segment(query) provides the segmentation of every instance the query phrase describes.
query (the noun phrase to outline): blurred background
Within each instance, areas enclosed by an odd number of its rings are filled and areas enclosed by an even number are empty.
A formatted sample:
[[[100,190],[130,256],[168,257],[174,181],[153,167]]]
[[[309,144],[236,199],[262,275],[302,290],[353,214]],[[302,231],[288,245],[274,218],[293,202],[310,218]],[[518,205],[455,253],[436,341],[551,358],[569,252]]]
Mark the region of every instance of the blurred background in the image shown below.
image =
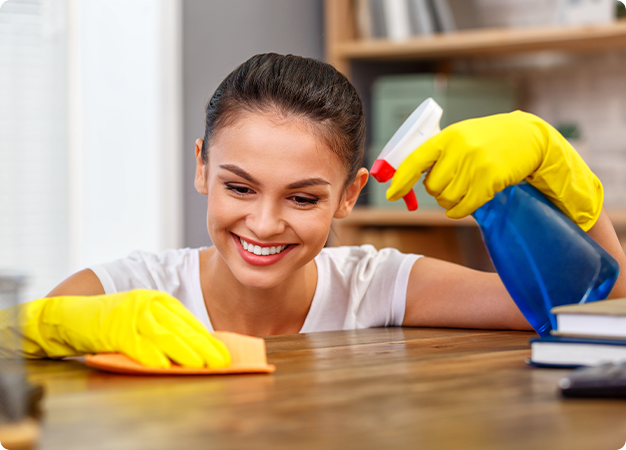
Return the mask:
[[[204,135],[204,106],[221,80],[248,57],[261,52],[291,53],[327,60],[349,77],[364,99],[368,124],[368,166],[407,115],[425,98],[432,96],[444,107],[444,125],[468,118],[521,108],[537,114],[556,126],[574,145],[605,184],[606,206],[621,235],[626,223],[626,22],[622,22],[623,4],[613,0],[9,0],[0,5],[0,274],[25,276],[24,300],[43,296],[68,275],[87,266],[125,256],[135,248],[156,252],[166,248],[211,245],[206,229],[206,199],[193,188],[195,139]],[[335,224],[328,245],[372,243],[378,247],[389,245],[489,270],[490,265],[472,219],[451,222],[419,186],[416,190],[422,207],[414,214],[384,200],[384,186],[371,181],[352,216]]]

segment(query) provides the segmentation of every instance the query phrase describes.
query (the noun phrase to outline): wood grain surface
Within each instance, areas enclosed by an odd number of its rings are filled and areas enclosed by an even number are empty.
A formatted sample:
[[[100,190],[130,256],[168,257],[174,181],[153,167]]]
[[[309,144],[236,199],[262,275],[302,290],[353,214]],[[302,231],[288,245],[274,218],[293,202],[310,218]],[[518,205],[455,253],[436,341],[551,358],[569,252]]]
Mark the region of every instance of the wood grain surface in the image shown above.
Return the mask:
[[[626,401],[617,400],[584,400],[562,399],[557,391],[557,382],[568,370],[532,368],[524,362],[530,355],[528,339],[535,335],[527,332],[488,331],[452,329],[387,328],[267,337],[268,362],[277,366],[275,374],[173,377],[124,376],[99,372],[76,361],[28,361],[29,380],[44,385],[45,394],[41,449],[153,449],[482,449],[599,449],[618,450],[626,441]]]

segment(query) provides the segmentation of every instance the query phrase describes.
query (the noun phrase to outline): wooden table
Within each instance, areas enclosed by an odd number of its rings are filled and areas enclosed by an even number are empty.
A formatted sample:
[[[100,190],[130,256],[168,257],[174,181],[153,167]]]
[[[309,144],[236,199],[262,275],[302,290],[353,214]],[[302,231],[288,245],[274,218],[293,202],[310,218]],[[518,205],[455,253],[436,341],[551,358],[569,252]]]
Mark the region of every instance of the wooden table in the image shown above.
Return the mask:
[[[39,360],[28,362],[29,380],[45,385],[43,432],[40,449],[190,450],[195,449],[439,449],[452,450],[575,449],[618,450],[626,441],[626,400],[574,400],[561,398],[555,386],[566,370],[533,368],[524,363],[530,354],[528,340],[533,333],[440,329],[389,328],[267,337],[268,360],[277,366],[276,374],[200,377],[149,377],[112,375],[84,367],[80,362]]]

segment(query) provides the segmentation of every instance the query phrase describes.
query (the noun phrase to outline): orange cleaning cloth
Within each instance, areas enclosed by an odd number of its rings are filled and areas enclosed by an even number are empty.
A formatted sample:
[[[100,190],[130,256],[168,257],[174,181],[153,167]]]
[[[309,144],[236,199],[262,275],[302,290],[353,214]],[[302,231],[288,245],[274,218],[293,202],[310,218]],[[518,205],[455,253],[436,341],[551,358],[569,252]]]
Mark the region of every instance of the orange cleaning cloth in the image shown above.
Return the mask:
[[[215,332],[214,336],[222,342],[228,349],[231,355],[232,364],[228,367],[222,368],[187,368],[174,364],[169,368],[157,368],[143,366],[123,354],[117,353],[104,353],[92,355],[86,355],[86,365],[95,368],[105,371],[124,374],[184,375],[200,375],[242,373],[270,373],[275,371],[275,366],[267,364],[265,345],[263,338],[257,338],[229,332]]]

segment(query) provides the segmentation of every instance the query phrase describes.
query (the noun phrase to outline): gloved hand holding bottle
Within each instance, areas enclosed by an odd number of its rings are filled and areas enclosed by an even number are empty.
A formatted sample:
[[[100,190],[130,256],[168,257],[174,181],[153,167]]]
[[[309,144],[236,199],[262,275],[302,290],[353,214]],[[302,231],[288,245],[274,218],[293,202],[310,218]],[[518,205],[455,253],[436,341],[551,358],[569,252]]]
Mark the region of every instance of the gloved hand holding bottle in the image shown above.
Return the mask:
[[[230,355],[224,344],[212,336],[200,322],[175,298],[163,292],[148,290],[135,290],[110,295],[88,296],[65,296],[40,299],[0,311],[0,339],[10,334],[21,333],[23,338],[23,356],[30,358],[77,356],[88,353],[115,352],[123,353],[141,364],[151,367],[169,367],[173,361],[183,366],[198,368],[206,366],[213,368],[230,366]]]
[[[539,190],[584,230],[588,231],[596,222],[602,209],[603,199],[602,184],[579,155],[561,134],[549,124],[538,117],[528,113],[517,111],[462,121],[447,127],[415,150],[399,167],[387,192],[387,198],[392,201],[398,200],[409,192],[425,170],[432,168],[423,182],[428,193],[435,197],[439,205],[447,209],[447,216],[451,218],[462,218],[472,213],[506,187],[520,182],[525,179]]]

